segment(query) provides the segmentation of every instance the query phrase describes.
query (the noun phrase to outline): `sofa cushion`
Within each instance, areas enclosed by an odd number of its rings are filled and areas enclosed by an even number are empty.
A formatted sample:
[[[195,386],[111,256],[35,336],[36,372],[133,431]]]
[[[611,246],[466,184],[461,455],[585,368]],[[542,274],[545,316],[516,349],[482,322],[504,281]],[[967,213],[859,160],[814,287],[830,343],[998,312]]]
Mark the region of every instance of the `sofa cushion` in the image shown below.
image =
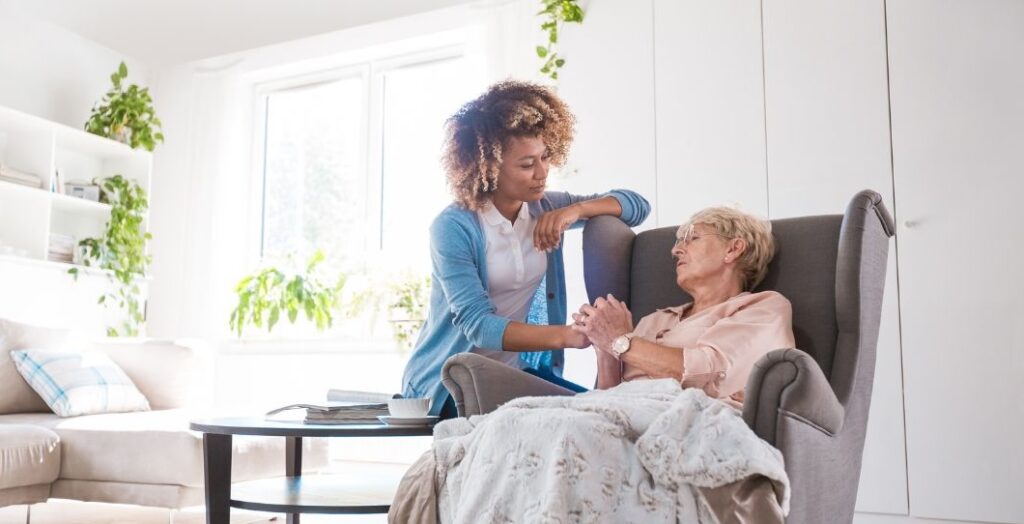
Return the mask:
[[[197,418],[194,412],[181,409],[142,412],[93,415],[71,418],[61,418],[51,414],[22,414],[0,415],[0,423],[35,424],[49,428],[59,435],[62,447],[60,478],[65,479],[133,483],[166,484],[198,487],[203,485],[203,461],[202,434],[188,430],[189,420]],[[235,436],[233,440],[233,457],[232,480],[236,482],[283,475],[284,470],[285,437],[251,437]],[[303,469],[315,469],[327,464],[326,439],[304,439]]]
[[[62,349],[70,333],[68,330],[40,327],[0,318],[0,384],[5,385],[0,390],[0,414],[50,411],[45,402],[35,393],[18,372],[9,354],[13,350],[22,349],[30,347],[46,349]]]
[[[11,357],[24,379],[58,416],[67,417],[100,413],[113,413],[149,410],[149,404],[128,376],[108,356],[97,352],[76,353],[25,349],[10,352]]]
[[[44,427],[29,425],[5,425],[0,425],[0,490],[17,487],[31,486],[41,484],[47,485],[57,479],[60,467],[61,449],[58,434]]]

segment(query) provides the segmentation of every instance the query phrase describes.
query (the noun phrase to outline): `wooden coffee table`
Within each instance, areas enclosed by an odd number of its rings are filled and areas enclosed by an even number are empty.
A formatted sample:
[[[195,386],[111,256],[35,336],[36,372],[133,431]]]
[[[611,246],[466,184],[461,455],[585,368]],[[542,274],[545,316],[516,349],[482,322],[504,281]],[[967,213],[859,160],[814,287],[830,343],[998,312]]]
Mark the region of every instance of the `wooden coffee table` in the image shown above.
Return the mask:
[[[206,509],[208,524],[229,524],[231,507],[288,514],[287,524],[298,524],[300,513],[355,514],[388,513],[394,493],[393,489],[368,488],[343,482],[340,475],[316,475],[302,476],[302,437],[391,437],[432,435],[432,427],[405,427],[380,424],[352,425],[315,425],[296,422],[270,420],[260,417],[232,417],[192,421],[189,428],[203,433]],[[231,486],[232,435],[280,436],[286,438],[286,463],[283,477],[244,482]]]

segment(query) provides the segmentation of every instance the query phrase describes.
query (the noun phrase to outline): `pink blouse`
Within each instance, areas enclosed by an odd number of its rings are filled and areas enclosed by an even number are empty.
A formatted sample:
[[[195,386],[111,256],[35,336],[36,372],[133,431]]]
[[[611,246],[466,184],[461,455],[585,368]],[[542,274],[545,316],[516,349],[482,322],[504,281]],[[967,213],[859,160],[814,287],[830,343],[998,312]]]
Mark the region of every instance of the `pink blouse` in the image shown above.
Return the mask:
[[[771,350],[795,347],[792,325],[791,303],[784,297],[775,291],[753,293],[745,292],[687,318],[681,316],[692,304],[658,310],[642,318],[632,332],[637,336],[664,346],[680,348],[683,364],[682,387],[701,387],[709,396],[720,399],[738,408],[742,407],[745,385],[755,362]],[[623,381],[650,378],[644,371],[623,362]]]

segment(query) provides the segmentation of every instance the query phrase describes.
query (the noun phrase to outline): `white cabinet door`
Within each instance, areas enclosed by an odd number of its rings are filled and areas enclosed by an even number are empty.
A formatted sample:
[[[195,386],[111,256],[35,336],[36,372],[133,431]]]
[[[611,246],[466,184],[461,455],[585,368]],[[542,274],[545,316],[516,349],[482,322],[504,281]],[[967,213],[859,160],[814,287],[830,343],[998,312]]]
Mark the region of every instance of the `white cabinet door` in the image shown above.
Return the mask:
[[[561,53],[568,60],[560,74],[558,93],[567,101],[577,118],[577,133],[564,178],[554,182],[561,189],[582,194],[607,191],[612,188],[625,188],[637,191],[654,206],[656,202],[654,101],[652,95],[654,89],[652,0],[619,0],[589,3],[585,23],[579,26],[569,25],[560,33]],[[582,274],[582,236],[578,230],[565,234],[564,247],[568,307],[571,313],[588,300]],[[592,386],[596,375],[596,361],[592,351],[567,351],[565,376],[581,385]],[[657,226],[655,209],[639,230]]]
[[[772,218],[818,214],[841,214],[852,196],[861,189],[872,189],[882,194],[888,209],[893,210],[885,38],[885,14],[883,0],[847,0],[828,2],[813,0],[764,0],[764,47],[769,211]],[[891,245],[879,340],[875,377],[857,508],[862,511],[898,514],[907,514],[907,495],[895,241]]]
[[[940,1],[934,0],[888,0],[888,18],[895,187],[899,216],[899,259],[911,515],[988,522],[1024,522],[1024,289],[1021,279],[1021,264],[1024,259],[1024,216],[1021,211],[1024,172],[1024,2],[1013,0]]]
[[[657,144],[658,220],[660,225],[679,224],[694,212],[709,205],[735,203],[746,211],[763,215],[767,213],[760,2],[752,0],[654,0],[655,107]]]

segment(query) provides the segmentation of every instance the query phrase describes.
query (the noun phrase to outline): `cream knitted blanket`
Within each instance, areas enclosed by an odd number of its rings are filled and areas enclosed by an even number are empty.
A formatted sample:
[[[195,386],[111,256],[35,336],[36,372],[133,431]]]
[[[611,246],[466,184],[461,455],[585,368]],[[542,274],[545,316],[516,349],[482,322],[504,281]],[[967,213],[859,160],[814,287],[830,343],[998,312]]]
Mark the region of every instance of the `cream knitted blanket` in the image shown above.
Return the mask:
[[[440,520],[445,523],[567,523],[571,522],[714,523],[718,522],[697,488],[717,487],[754,475],[763,475],[773,482],[783,512],[788,513],[790,491],[780,452],[756,436],[734,409],[696,389],[682,389],[674,379],[630,381],[610,390],[590,392],[572,397],[532,397],[516,399],[487,415],[443,421],[435,429],[434,451]]]

